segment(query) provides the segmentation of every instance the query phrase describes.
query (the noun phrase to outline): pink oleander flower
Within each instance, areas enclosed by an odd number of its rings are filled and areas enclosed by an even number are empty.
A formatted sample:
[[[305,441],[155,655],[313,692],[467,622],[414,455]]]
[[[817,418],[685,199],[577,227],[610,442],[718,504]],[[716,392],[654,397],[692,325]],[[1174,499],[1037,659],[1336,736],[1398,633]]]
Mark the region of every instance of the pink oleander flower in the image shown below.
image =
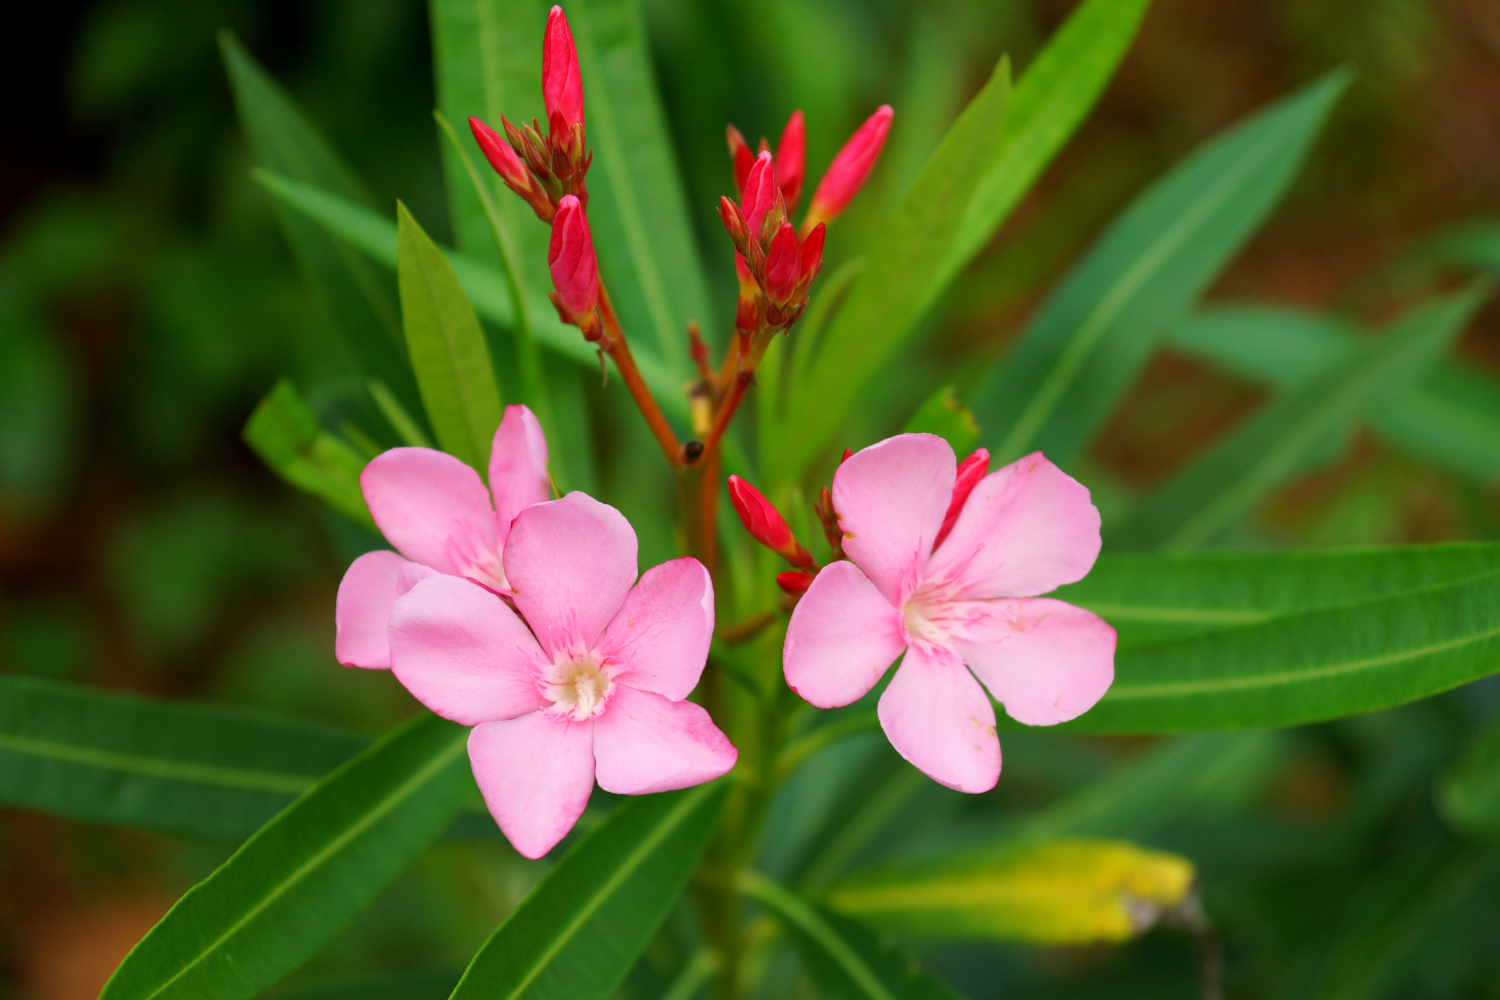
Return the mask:
[[[553,222],[548,255],[549,270],[562,307],[575,321],[584,320],[594,311],[599,291],[599,275],[596,255],[584,209],[576,196],[569,194],[560,199]]]
[[[449,575],[424,578],[396,602],[390,621],[391,668],[404,686],[431,711],[473,729],[467,742],[474,775],[490,811],[517,851],[532,859],[543,856],[571,829],[588,802],[594,783],[614,794],[644,794],[686,787],[719,777],[735,766],[737,751],[701,707],[686,700],[704,669],[714,623],[712,583],[703,565],[689,557],[662,563],[637,579],[637,539],[627,520],[613,508],[577,492],[521,510],[512,524],[503,554],[504,574],[513,586],[513,607],[486,589]]]
[[[367,552],[352,563],[339,586],[336,602],[336,660],[346,666],[383,669],[391,666],[386,624],[396,600],[420,580],[435,573],[468,578],[505,595],[512,589],[504,574],[501,554],[514,517],[526,508],[550,497],[546,443],[538,421],[525,405],[509,405],[494,436],[488,471],[489,490],[472,468],[447,453],[425,448],[397,448],[386,451],[366,465],[359,480],[370,513],[387,541],[399,551]]]
[[[817,187],[802,225],[804,231],[809,231],[820,222],[830,221],[842,212],[865,182],[885,142],[894,112],[889,105],[883,105],[857,129],[836,156]]]
[[[543,93],[545,109],[549,125],[558,115],[566,128],[584,124],[584,100],[580,69],[575,43],[566,18],[560,6],[553,6],[549,12],[544,39],[543,58]]]
[[[973,464],[966,469],[970,492],[960,497],[956,458],[945,440],[929,434],[902,434],[849,456],[835,472],[831,494],[848,558],[821,569],[792,613],[784,646],[784,673],[791,688],[816,707],[829,708],[850,704],[869,692],[903,650],[906,656],[877,704],[880,723],[902,757],[939,782],[963,792],[985,792],[998,780],[1002,759],[988,690],[1014,720],[1030,725],[1051,725],[1074,718],[1097,703],[1112,683],[1115,629],[1087,610],[1039,596],[1088,574],[1100,549],[1100,519],[1087,490],[1037,452],[973,482]],[[953,506],[959,508],[945,536],[944,525]]]

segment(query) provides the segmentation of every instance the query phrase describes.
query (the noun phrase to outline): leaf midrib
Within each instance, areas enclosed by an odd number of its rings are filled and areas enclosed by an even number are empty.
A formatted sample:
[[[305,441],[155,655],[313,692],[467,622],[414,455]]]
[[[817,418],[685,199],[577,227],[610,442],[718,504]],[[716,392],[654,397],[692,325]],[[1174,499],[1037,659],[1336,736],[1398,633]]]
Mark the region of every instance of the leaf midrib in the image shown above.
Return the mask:
[[[303,776],[244,768],[187,762],[158,757],[149,757],[130,753],[0,733],[0,751],[9,751],[34,757],[129,773],[138,776],[197,783],[217,787],[295,795],[303,793],[318,781],[318,776]]]

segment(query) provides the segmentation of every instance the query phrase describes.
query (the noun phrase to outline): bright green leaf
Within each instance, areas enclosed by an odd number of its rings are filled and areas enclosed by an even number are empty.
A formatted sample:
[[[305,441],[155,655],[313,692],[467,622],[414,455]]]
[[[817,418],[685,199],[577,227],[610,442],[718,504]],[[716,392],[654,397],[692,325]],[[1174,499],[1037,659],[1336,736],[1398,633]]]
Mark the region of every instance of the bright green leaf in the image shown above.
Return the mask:
[[[1384,333],[1287,392],[1182,471],[1140,505],[1127,520],[1105,531],[1109,543],[1125,548],[1179,550],[1197,548],[1214,539],[1268,493],[1302,469],[1311,454],[1342,433],[1359,415],[1409,388],[1453,342],[1488,294],[1482,287],[1415,308]]]
[[[972,450],[981,433],[971,411],[958,400],[954,387],[950,385],[940,389],[928,398],[908,422],[904,429],[905,433],[931,433],[944,438],[961,460]]]
[[[398,271],[404,329],[412,363],[426,411],[440,447],[486,475],[491,441],[503,413],[488,349],[477,318],[450,263],[403,206],[398,202]]]
[[[1177,322],[1259,225],[1292,180],[1334,102],[1347,86],[1349,75],[1341,70],[1264,110],[1199,149],[1136,199],[1048,298],[1010,352],[976,390],[971,403],[997,464],[1008,462],[1039,448],[1061,466],[1069,466],[1088,444],[1147,361],[1158,340]]]
[[[320,428],[315,418],[290,382],[283,378],[267,395],[252,414],[243,431],[244,439],[269,467],[290,484],[321,499],[352,520],[372,530],[376,528],[362,496],[358,478],[366,462],[353,448]]]
[[[1439,810],[1450,826],[1464,833],[1491,838],[1500,834],[1500,716],[1494,716],[1474,737],[1453,766],[1441,779],[1437,786],[1435,797]]]
[[[236,999],[254,997],[316,953],[382,892],[435,840],[460,811],[473,788],[465,751],[467,729],[423,712],[323,779],[256,834],[206,880],[188,892],[134,948],[106,984],[100,1000]]]
[[[604,1000],[618,986],[676,900],[715,827],[729,786],[721,781],[685,790],[630,798],[574,845],[488,940],[468,968],[453,995],[454,1000]]]

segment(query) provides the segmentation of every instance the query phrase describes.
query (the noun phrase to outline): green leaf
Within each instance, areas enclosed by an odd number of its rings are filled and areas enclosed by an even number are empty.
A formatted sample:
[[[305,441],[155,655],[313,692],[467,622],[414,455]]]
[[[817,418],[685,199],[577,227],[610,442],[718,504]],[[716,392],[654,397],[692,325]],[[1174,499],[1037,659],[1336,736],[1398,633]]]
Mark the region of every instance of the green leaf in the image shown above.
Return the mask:
[[[903,937],[1000,939],[1054,945],[1125,941],[1149,928],[1163,912],[1186,902],[1195,877],[1194,866],[1187,859],[1118,841],[1060,840],[1038,844],[961,849],[924,861],[886,866],[849,877],[828,890],[826,903],[839,912]]]
[[[931,433],[944,438],[961,458],[970,452],[979,438],[980,430],[974,420],[973,413],[958,400],[955,389],[951,384],[940,389],[928,398],[908,422],[904,429],[905,433]]]
[[[404,327],[412,364],[429,420],[440,446],[486,476],[491,441],[503,413],[488,349],[477,318],[450,263],[406,209],[398,202],[398,272]]]
[[[1262,623],[1226,628],[1178,640],[1123,648],[1116,654],[1114,683],[1101,702],[1067,727],[1084,731],[1122,733],[1177,732],[1288,726],[1348,716],[1409,703],[1500,671],[1500,571],[1369,601],[1283,615]]]
[[[473,787],[465,752],[467,730],[425,712],[395,730],[318,783],[249,840],[209,878],[188,892],[131,951],[101,992],[101,1000],[167,1000],[173,998],[236,1000],[255,996],[315,954],[401,874],[459,813]]]
[[[840,425],[851,403],[940,293],[947,251],[961,227],[975,191],[1005,146],[1004,122],[1009,101],[1009,62],[1002,57],[987,84],[960,116],[911,188],[881,228],[867,255],[867,262],[826,332],[804,378],[789,387],[787,411],[774,447],[767,450],[766,459],[772,482],[787,482],[797,477]]]
[[[1243,551],[1175,554],[1104,554],[1087,577],[1048,595],[1086,607],[1108,620],[1119,632],[1121,648],[1275,620],[1303,612],[1363,602],[1476,580],[1500,571],[1500,543],[1455,543],[1449,544],[1312,551]]]
[[[1436,789],[1435,799],[1440,812],[1450,826],[1466,834],[1490,838],[1500,834],[1500,716],[1494,716],[1475,735],[1453,766],[1440,780]]]
[[[304,276],[327,313],[328,322],[339,334],[358,371],[382,379],[409,405],[416,405],[417,393],[402,341],[394,283],[351,247],[296,212],[274,204],[276,217]],[[323,190],[351,203],[367,207],[373,203],[365,187],[293,99],[245,50],[232,33],[224,30],[218,38],[238,113],[257,165],[287,178]]]
[[[244,440],[270,468],[291,485],[323,500],[336,510],[365,527],[374,530],[375,526],[364,501],[358,481],[366,461],[346,443],[321,429],[313,415],[288,379],[281,379],[255,409],[243,430]]]
[[[1261,112],[1200,148],[1135,200],[1049,296],[1012,350],[981,383],[971,402],[996,462],[1006,463],[1040,448],[1058,465],[1069,466],[1089,442],[1144,366],[1157,342],[1187,311],[1263,220],[1292,180],[1329,111],[1348,83],[1349,75],[1341,70]]]
[[[362,737],[267,715],[202,705],[161,703],[123,694],[19,676],[0,676],[0,802],[96,823],[146,829],[185,836],[232,840],[247,837],[330,770],[348,760],[368,744]]]
[[[744,871],[739,878],[740,891],[772,912],[789,932],[806,967],[825,995],[843,1000],[955,1000],[959,996],[948,986],[921,971],[909,957],[882,945],[870,931],[859,924],[816,905],[754,871]]]
[[[1340,434],[1365,411],[1406,390],[1451,345],[1489,293],[1483,287],[1414,308],[1381,335],[1285,393],[1141,503],[1127,520],[1105,532],[1112,545],[1128,548],[1192,549],[1208,543],[1250,510],[1254,504],[1305,466],[1310,456]]]
[[[453,994],[454,1000],[542,1000],[604,1000],[618,986],[674,903],[715,828],[729,785],[721,780],[686,790],[630,798],[587,834],[550,870],[476,955]]]
[[[305,1000],[408,1000],[447,1000],[459,977],[459,969],[444,967],[379,973],[279,990],[272,995],[266,995],[266,1000]]]
[[[1222,370],[1247,379],[1285,389],[1357,350],[1362,342],[1352,324],[1339,318],[1274,307],[1223,306],[1201,311],[1172,328],[1170,345],[1204,359]],[[1416,385],[1392,395],[1367,416],[1371,429],[1386,441],[1417,458],[1443,465],[1458,473],[1487,482],[1500,481],[1500,380],[1445,360]]]

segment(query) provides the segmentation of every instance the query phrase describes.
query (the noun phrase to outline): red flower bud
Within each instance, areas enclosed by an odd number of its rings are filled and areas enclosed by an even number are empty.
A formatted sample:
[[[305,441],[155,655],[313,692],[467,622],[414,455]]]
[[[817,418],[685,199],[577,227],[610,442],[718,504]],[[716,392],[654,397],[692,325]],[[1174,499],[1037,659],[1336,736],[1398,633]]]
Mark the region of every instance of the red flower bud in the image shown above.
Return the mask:
[[[837,155],[821,180],[813,198],[803,226],[809,230],[818,223],[831,220],[841,213],[865,182],[880,152],[888,133],[893,113],[890,105],[880,107],[851,137]]]
[[[757,156],[748,173],[742,191],[739,207],[750,234],[759,236],[762,218],[774,207],[778,191],[775,182],[771,153],[763,152]]]
[[[959,516],[969,496],[978,483],[988,474],[989,456],[987,449],[981,448],[976,450],[959,464],[950,506],[934,542],[934,549],[946,538]]]
[[[791,299],[799,280],[800,264],[798,244],[794,228],[788,223],[784,223],[771,242],[766,261],[764,290],[768,298],[777,305],[783,305]]]
[[[554,218],[548,256],[549,269],[562,306],[576,320],[585,320],[594,311],[599,289],[598,265],[584,209],[575,195],[565,195],[559,203]]]
[[[775,153],[776,181],[784,197],[788,211],[794,210],[800,198],[805,176],[805,158],[806,138],[803,112],[799,109],[792,113],[779,140]]]
[[[584,102],[581,75],[575,43],[565,16],[560,6],[553,6],[549,12],[544,40],[543,63],[543,93],[546,112],[550,125],[555,114],[560,114],[567,128],[584,122]]]
[[[826,233],[826,225],[820,221],[801,243],[799,272],[796,285],[797,289],[796,296],[805,296],[808,287],[820,269],[822,260]]]
[[[816,576],[799,570],[790,570],[779,573],[776,578],[777,586],[790,596],[799,597],[806,593]]]
[[[523,193],[530,188],[531,182],[530,172],[510,144],[501,138],[493,129],[476,117],[470,116],[469,123],[475,139],[492,168],[499,174],[508,186]]]
[[[737,193],[742,191],[755,157],[742,135],[732,124],[726,127],[726,137],[733,168],[735,185]]]
[[[728,476],[728,489],[732,503],[742,523],[754,539],[772,550],[783,554],[799,547],[789,527],[780,513],[758,490],[736,475]]]
[[[721,196],[719,212],[722,221],[737,248],[743,247],[749,236],[745,221],[741,215],[739,208],[729,198]]]

